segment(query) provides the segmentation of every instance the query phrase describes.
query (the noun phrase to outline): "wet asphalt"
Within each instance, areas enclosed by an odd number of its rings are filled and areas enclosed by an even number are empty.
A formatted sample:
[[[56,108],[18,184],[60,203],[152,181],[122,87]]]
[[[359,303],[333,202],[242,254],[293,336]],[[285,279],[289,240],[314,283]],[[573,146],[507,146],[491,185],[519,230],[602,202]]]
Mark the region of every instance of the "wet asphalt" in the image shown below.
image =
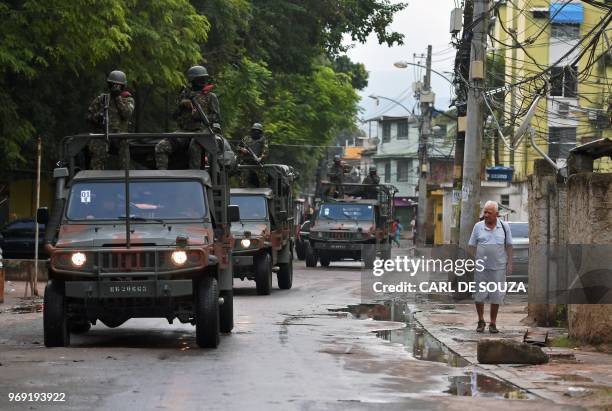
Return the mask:
[[[99,323],[84,335],[72,335],[71,347],[47,349],[43,345],[41,313],[0,313],[0,409],[123,410],[362,410],[441,410],[445,409],[498,410],[530,410],[542,406],[553,409],[560,409],[550,402],[536,398],[517,400],[504,399],[503,395],[459,388],[465,395],[457,395],[457,380],[465,380],[472,370],[465,367],[453,367],[444,362],[419,359],[413,349],[377,331],[404,329],[405,323],[361,319],[337,309],[360,303],[360,264],[351,262],[335,263],[329,268],[306,268],[303,262],[295,261],[294,287],[290,290],[274,290],[270,296],[257,296],[252,282],[235,281],[235,328],[231,334],[223,335],[218,349],[199,349],[195,343],[195,329],[191,326],[159,319],[133,319],[118,328],[111,329]],[[66,393],[65,402],[9,402],[9,393]]]

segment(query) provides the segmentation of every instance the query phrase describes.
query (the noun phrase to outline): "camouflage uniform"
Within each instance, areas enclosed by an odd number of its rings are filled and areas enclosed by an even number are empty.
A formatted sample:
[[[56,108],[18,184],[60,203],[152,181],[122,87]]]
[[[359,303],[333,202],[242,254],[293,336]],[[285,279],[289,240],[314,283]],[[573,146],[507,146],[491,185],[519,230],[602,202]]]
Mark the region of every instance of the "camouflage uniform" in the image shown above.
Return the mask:
[[[376,199],[378,194],[377,189],[376,187],[365,187],[364,190],[364,194],[365,198],[372,199]],[[376,174],[374,174],[370,173],[362,182],[362,184],[380,184],[380,177]]]
[[[87,120],[93,128],[94,133],[105,133],[104,118],[104,105],[105,95],[109,98],[108,114],[109,118],[109,133],[127,133],[130,119],[134,110],[134,100],[129,92],[125,91],[116,96],[109,94],[102,94],[96,97],[91,103],[88,109]],[[90,169],[103,170],[105,166],[108,155],[108,144],[106,140],[98,139],[91,139],[88,145],[91,157]],[[119,144],[119,152],[121,168],[126,168],[125,159],[126,150],[129,150],[129,144],[127,140],[122,140]]]
[[[263,165],[264,160],[268,158],[269,151],[267,139],[262,135],[259,139],[255,139],[248,135],[241,140],[241,147],[249,147],[260,161]],[[259,187],[268,185],[268,176],[263,167],[258,167],[257,170],[252,170],[248,172],[244,172],[240,174],[240,183],[244,186]],[[240,164],[251,165],[256,165],[258,164],[251,154],[238,151]]]
[[[210,133],[209,127],[201,117],[198,111],[191,102],[192,97],[197,102],[207,116],[211,127],[215,123],[220,124],[220,112],[218,98],[214,93],[201,91],[184,90],[179,99],[178,106],[173,115],[177,122],[180,131],[193,132],[206,132]],[[189,169],[201,169],[202,147],[196,140],[185,138],[183,139],[163,139],[156,145],[155,150],[156,164],[158,169],[168,169],[168,158],[170,154],[178,150],[187,150],[189,154]]]
[[[343,196],[344,192],[342,185],[344,181],[344,174],[345,168],[343,164],[339,161],[338,162],[334,161],[327,174],[330,183],[331,183],[328,194],[333,194],[337,196]]]

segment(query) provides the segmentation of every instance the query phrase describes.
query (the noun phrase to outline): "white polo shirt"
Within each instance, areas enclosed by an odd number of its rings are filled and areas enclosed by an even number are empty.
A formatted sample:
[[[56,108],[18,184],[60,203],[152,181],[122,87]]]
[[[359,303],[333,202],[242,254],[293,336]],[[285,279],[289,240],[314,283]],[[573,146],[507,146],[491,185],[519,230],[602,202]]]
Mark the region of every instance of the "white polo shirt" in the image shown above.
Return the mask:
[[[487,227],[484,220],[475,224],[468,245],[476,248],[476,259],[480,259],[484,261],[484,267],[488,270],[500,270],[506,268],[507,260],[506,245],[512,246],[512,238],[509,226],[497,218],[496,226],[492,229]]]

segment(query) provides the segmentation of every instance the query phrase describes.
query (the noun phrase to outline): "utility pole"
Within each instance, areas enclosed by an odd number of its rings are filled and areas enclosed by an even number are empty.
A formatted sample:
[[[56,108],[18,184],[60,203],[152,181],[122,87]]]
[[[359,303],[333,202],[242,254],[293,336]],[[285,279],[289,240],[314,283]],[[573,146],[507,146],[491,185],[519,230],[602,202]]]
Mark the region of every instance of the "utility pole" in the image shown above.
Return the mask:
[[[431,134],[431,122],[433,103],[433,94],[431,91],[431,72],[432,46],[428,45],[427,53],[426,68],[423,89],[419,94],[420,105],[421,109],[421,123],[419,141],[419,188],[418,203],[417,226],[417,246],[424,246],[426,242],[426,230],[425,223],[427,220],[427,194],[428,158],[427,147],[429,135]]]
[[[482,94],[484,86],[486,55],[486,48],[489,4],[489,0],[474,0],[474,19],[476,23],[473,30],[473,38],[471,46],[467,111],[467,122],[464,155],[461,211],[459,244],[462,249],[466,250],[474,223],[477,221],[480,208],[480,197],[483,129],[483,98]]]
[[[453,210],[451,232],[451,244],[459,244],[460,220],[463,167],[466,124],[468,87],[463,80],[469,78],[469,67],[472,36],[471,26],[473,19],[473,0],[466,0],[464,4],[463,19],[463,27],[460,44],[458,48],[455,63],[455,76],[458,77],[456,89],[457,100],[455,105],[457,109],[457,131],[455,143],[455,155],[453,173],[453,199],[452,204]]]

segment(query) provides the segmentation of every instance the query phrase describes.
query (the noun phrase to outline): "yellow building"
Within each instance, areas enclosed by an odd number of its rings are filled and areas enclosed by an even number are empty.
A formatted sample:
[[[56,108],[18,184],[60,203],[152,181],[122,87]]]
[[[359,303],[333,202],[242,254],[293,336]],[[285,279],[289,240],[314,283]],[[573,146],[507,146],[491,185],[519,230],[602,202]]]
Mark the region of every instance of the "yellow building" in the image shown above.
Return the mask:
[[[488,48],[490,57],[504,64],[504,81],[506,88],[503,101],[504,121],[502,126],[509,127],[516,118],[514,126],[506,130],[506,135],[512,137],[540,88],[547,90],[545,97],[540,99],[530,124],[533,131],[535,144],[559,165],[563,166],[569,150],[575,146],[603,137],[612,138],[610,123],[612,80],[612,27],[604,25],[605,10],[579,1],[518,0],[495,2],[495,23],[491,30],[491,39]],[[534,160],[541,157],[531,144],[529,135],[525,134],[514,150],[510,150],[500,143],[500,161],[503,165],[514,167],[514,181],[521,181],[532,172]],[[601,170],[611,170],[609,159],[599,161],[595,166]],[[518,142],[508,141],[512,145]]]

